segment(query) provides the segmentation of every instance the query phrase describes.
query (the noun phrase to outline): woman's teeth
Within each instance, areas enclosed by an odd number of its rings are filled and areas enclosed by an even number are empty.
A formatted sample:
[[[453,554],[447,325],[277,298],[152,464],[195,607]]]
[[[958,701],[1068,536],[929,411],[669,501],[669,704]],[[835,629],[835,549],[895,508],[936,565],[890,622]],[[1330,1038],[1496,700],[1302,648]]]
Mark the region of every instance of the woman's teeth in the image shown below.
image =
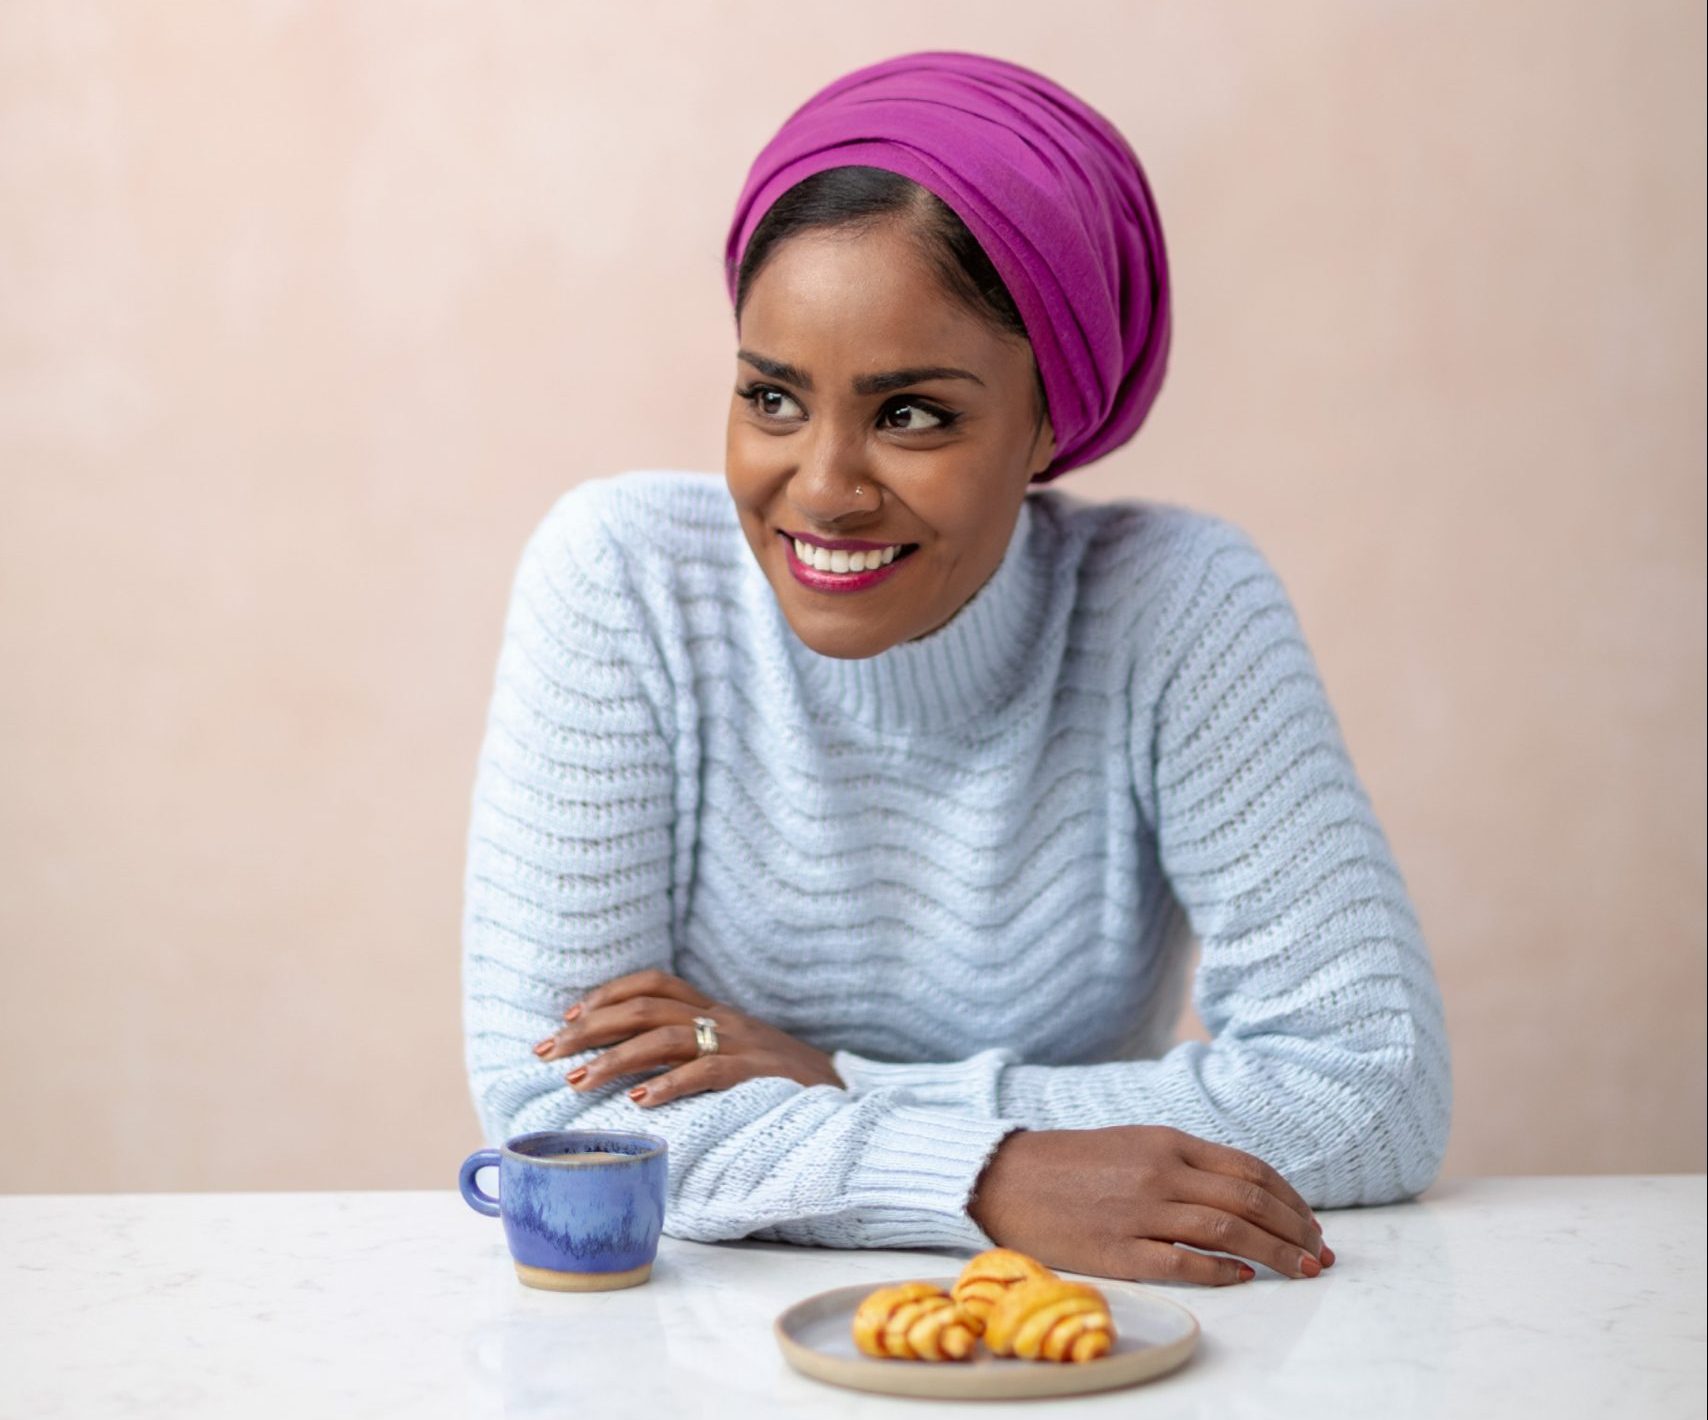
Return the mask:
[[[868,570],[891,563],[905,545],[892,545],[879,549],[851,552],[841,549],[833,551],[794,539],[793,544],[796,556],[804,564],[822,572],[845,573]]]

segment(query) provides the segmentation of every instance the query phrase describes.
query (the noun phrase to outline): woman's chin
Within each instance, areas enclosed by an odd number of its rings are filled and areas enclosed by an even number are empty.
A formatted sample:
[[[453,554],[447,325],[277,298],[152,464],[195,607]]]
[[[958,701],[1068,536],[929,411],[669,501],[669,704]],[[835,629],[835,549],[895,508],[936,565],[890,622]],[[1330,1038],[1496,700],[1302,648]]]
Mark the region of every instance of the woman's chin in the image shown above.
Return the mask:
[[[897,644],[905,637],[900,634],[891,635],[867,625],[837,625],[835,616],[819,618],[801,617],[786,610],[785,616],[800,641],[819,655],[839,659],[864,659],[879,654]]]
[[[784,616],[801,642],[820,655],[838,659],[866,659],[926,634],[932,626],[917,616],[920,587],[898,587],[887,578],[863,590],[827,592],[803,585],[789,566],[786,553],[774,563],[761,559]],[[922,569],[916,566],[901,574],[919,581]]]

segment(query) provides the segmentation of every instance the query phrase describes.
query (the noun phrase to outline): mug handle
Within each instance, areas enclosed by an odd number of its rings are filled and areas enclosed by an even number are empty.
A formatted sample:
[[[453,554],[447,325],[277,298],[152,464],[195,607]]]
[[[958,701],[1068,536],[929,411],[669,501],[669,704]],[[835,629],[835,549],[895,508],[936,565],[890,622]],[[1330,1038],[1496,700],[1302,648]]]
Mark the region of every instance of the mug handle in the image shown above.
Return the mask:
[[[485,1193],[475,1182],[476,1175],[481,1168],[499,1166],[501,1155],[498,1149],[483,1149],[470,1155],[462,1164],[459,1177],[459,1189],[466,1202],[478,1212],[488,1216],[499,1216],[501,1211],[499,1200]]]

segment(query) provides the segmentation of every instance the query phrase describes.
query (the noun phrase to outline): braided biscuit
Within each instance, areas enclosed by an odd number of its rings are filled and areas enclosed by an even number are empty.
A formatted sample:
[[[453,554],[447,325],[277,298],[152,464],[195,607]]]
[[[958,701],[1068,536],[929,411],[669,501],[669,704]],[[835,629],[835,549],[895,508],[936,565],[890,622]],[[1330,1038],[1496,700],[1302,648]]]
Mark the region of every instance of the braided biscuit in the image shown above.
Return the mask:
[[[1104,1295],[1091,1285],[1051,1277],[1029,1279],[1014,1286],[999,1300],[987,1319],[983,1340],[994,1354],[1033,1360],[1084,1362],[1098,1358],[1113,1349],[1115,1329]]]
[[[1056,1274],[1032,1257],[1012,1249],[998,1248],[977,1254],[965,1266],[950,1292],[964,1313],[974,1324],[975,1333],[983,1333],[991,1309],[1012,1287],[1023,1281],[1038,1278],[1053,1278]]]
[[[976,1344],[977,1334],[951,1296],[932,1283],[915,1281],[876,1289],[861,1302],[854,1315],[852,1326],[854,1343],[860,1352],[876,1357],[936,1361],[969,1359]]]

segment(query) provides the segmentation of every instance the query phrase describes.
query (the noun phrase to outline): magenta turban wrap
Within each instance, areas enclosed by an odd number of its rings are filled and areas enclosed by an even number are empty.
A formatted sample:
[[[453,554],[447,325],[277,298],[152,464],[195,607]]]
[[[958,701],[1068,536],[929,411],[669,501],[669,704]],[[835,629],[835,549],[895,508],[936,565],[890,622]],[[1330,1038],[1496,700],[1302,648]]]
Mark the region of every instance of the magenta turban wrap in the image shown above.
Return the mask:
[[[992,57],[957,51],[928,51],[897,56],[839,77],[798,108],[754,161],[735,210],[725,250],[726,279],[733,304],[741,259],[754,229],[777,199],[807,176],[836,166],[865,165],[896,172],[931,190],[960,217],[996,267],[1022,316],[1043,382],[1056,440],[1056,457],[1033,481],[1043,483],[1126,443],[1143,422],[1163,381],[1171,329],[1168,274],[1162,228],[1139,160],[1116,128],[1091,107],[1038,72]]]

